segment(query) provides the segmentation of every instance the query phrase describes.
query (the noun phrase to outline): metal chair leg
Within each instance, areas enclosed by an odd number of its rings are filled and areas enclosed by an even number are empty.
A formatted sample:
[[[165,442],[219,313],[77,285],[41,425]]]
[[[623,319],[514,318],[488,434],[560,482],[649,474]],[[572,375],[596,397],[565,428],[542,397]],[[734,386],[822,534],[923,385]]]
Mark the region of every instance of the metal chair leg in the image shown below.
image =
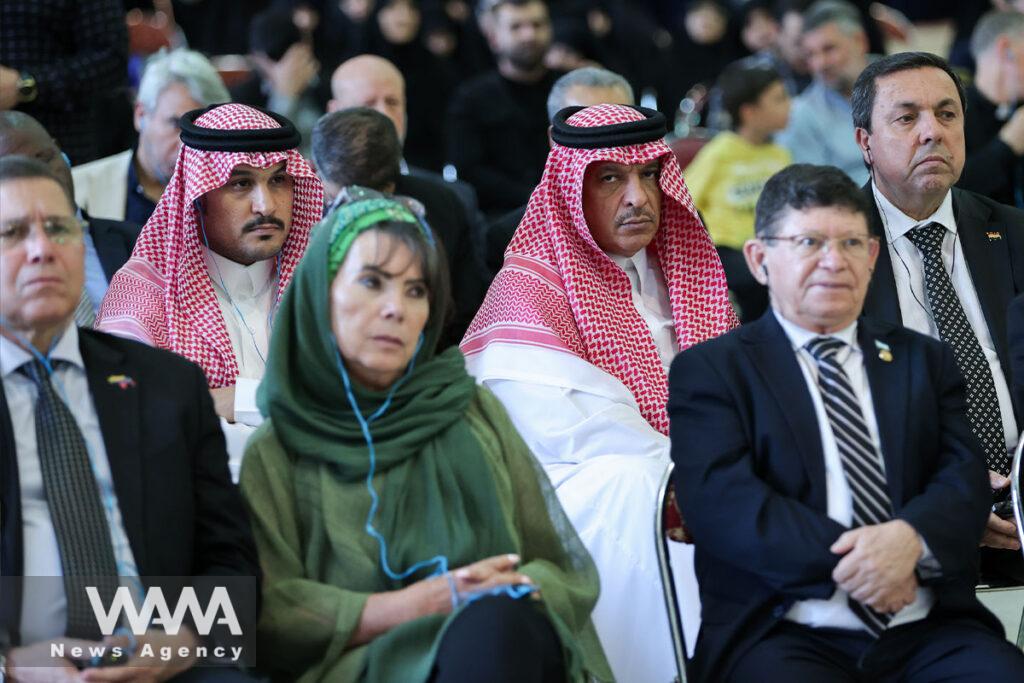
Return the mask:
[[[655,545],[666,608],[669,618],[670,630],[679,683],[686,683],[685,643],[680,612],[678,606],[678,596],[669,557],[669,549],[664,520],[664,511],[667,500],[674,464],[670,462],[660,482],[656,504],[654,525],[656,534]]]

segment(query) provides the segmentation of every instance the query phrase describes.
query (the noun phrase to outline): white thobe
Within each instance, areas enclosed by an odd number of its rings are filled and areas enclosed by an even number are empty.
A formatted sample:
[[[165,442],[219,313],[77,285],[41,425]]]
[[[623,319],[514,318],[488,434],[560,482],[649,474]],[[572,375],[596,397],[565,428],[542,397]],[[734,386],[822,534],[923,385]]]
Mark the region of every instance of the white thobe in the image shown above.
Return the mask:
[[[600,573],[601,593],[592,618],[616,679],[633,683],[667,683],[676,673],[654,542],[654,522],[658,486],[669,461],[669,438],[653,428],[642,415],[632,393],[615,377],[572,354],[549,349],[506,343],[492,343],[483,351],[467,358],[467,370],[500,399],[521,435],[550,478],[561,503]],[[633,288],[633,302],[653,336],[663,363],[667,369],[677,349],[668,296],[661,274],[642,252],[629,259],[614,259],[628,274]],[[687,631],[694,634],[699,623],[699,600],[692,568],[692,547],[673,544],[673,563],[681,592]]]
[[[208,249],[204,249],[205,259],[239,371],[235,385],[234,424],[221,417],[221,426],[225,436],[232,478],[237,483],[246,442],[262,421],[256,402],[256,390],[264,373],[269,344],[272,311],[277,288],[276,259],[268,259],[246,266],[227,259]]]

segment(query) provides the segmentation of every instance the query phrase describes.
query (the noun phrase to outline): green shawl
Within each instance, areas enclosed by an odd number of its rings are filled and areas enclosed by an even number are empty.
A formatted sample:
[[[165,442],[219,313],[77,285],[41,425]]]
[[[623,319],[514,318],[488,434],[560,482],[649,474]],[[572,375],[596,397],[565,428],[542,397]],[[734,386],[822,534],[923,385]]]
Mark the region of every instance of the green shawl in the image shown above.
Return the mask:
[[[267,420],[248,442],[241,485],[251,512],[265,574],[265,602],[257,637],[256,657],[283,678],[309,680],[422,681],[430,675],[436,647],[451,616],[434,615],[402,624],[365,646],[345,650],[369,594],[403,587],[429,575],[433,565],[400,582],[389,578],[381,566],[382,548],[364,529],[371,502],[365,481],[370,465],[369,451],[343,386],[328,309],[330,282],[356,235],[380,220],[383,210],[388,220],[416,220],[402,206],[383,200],[366,200],[337,209],[318,227],[277,313],[265,375],[257,399]],[[481,391],[465,371],[463,357],[456,347],[434,355],[442,315],[431,315],[413,369],[395,389],[388,410],[370,424],[377,458],[373,485],[381,502],[372,523],[387,541],[387,562],[395,573],[442,554],[453,569],[495,554],[517,552],[523,557],[523,570],[542,588],[543,604],[563,642],[568,678],[581,681],[585,667],[602,678],[611,678],[588,618],[597,594],[597,578],[591,561],[569,525],[546,479],[492,396],[481,412]],[[364,416],[380,408],[388,393],[370,391],[352,382],[352,391]],[[519,487],[535,493],[523,501]]]

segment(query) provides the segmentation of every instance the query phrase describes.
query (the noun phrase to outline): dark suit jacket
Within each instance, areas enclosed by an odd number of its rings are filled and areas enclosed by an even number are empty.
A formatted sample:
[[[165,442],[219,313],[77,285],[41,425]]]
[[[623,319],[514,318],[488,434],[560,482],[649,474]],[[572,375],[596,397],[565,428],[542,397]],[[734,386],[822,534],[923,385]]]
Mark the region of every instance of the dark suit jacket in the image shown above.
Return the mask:
[[[1013,299],[1008,310],[1007,334],[1012,376],[1011,389],[1018,412],[1024,407],[1024,295],[1019,295]]]
[[[702,603],[702,625],[692,666],[695,681],[722,681],[736,661],[783,617],[795,600],[829,598],[837,588],[830,576],[839,559],[828,548],[847,529],[828,517],[825,472],[820,434],[812,399],[790,342],[771,310],[759,320],[680,353],[672,364],[669,382],[670,431],[678,500],[695,542],[695,562]],[[965,419],[964,383],[948,345],[905,329],[861,318],[858,334],[874,405],[890,493],[896,516],[909,522],[924,539],[943,569],[941,576],[927,581],[937,597],[933,613],[973,617],[1001,635],[999,623],[976,600],[977,550],[991,503],[983,454]],[[875,341],[889,345],[892,361],[879,359]]]
[[[95,248],[108,282],[130,257],[141,229],[138,224],[127,221],[121,221],[91,217],[83,210],[83,218],[89,223],[89,231],[92,237]]]
[[[459,343],[482,302],[485,289],[473,242],[473,231],[464,206],[453,191],[441,180],[435,180],[419,175],[400,175],[396,183],[395,194],[409,196],[422,203],[426,211],[426,220],[438,236],[445,249],[451,273],[452,295],[454,302],[454,313],[441,339],[440,348]]]
[[[1008,382],[1012,384],[1012,369],[1008,354],[1006,312],[1012,298],[1024,291],[1024,211],[995,202],[981,195],[953,187],[953,207],[965,260],[980,301],[997,354]],[[870,186],[866,184],[864,191],[872,209],[869,221],[871,232],[880,237],[882,245],[864,305],[864,314],[880,321],[903,324],[892,268],[903,268],[902,264],[893,264],[888,251],[885,231]],[[1014,407],[1020,423],[1022,405]]]
[[[79,328],[80,349],[86,369],[90,391],[97,412],[124,526],[141,577],[259,576],[258,557],[238,488],[231,482],[223,436],[202,371],[192,363],[172,353],[96,331]],[[0,510],[3,526],[3,576],[22,575],[23,547],[20,498],[14,437],[7,403],[0,384]],[[0,612],[0,631],[15,632],[20,619],[21,601],[7,591],[7,582]],[[258,616],[258,602],[249,595],[239,602],[231,595],[243,632]],[[114,375],[128,375],[135,385],[122,388],[108,379]]]

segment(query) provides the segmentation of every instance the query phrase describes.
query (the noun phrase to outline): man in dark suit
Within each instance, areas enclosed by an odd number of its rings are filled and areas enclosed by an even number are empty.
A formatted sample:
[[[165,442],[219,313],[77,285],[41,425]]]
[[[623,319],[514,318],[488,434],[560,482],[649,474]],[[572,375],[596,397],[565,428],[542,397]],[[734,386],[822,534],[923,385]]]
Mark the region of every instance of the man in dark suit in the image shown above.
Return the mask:
[[[744,247],[750,271],[769,289],[772,308],[760,320],[678,354],[670,371],[670,430],[677,496],[696,546],[695,562],[702,603],[702,625],[691,670],[697,681],[845,681],[1024,680],[1024,656],[1003,639],[1000,624],[975,598],[976,552],[990,502],[983,453],[965,418],[963,381],[949,346],[909,330],[859,317],[880,242],[868,233],[864,196],[842,172],[832,167],[794,165],[770,178],[757,204],[756,237]]]
[[[400,173],[401,143],[392,121],[385,115],[369,107],[358,107],[334,111],[323,116],[314,127],[311,140],[313,161],[325,187],[325,199],[329,205],[343,187],[358,185],[382,192],[408,196],[421,203],[425,211],[425,218],[444,246],[450,266],[454,313],[441,341],[442,346],[457,344],[477,311],[484,293],[482,270],[475,257],[470,227],[461,204],[451,191],[427,179]]]
[[[85,241],[85,302],[76,313],[76,323],[90,327],[111,278],[130,256],[141,228],[137,223],[90,217],[83,209],[78,209],[79,217],[89,225]],[[39,122],[27,114],[13,111],[0,113],[0,158],[9,155],[22,155],[43,161],[72,197],[74,192],[72,175],[65,157],[54,139]]]
[[[960,176],[965,160],[964,118],[965,96],[963,85],[944,60],[928,53],[901,53],[871,63],[856,81],[852,102],[857,141],[872,179],[863,190],[871,203],[869,226],[882,242],[877,268],[865,302],[865,312],[877,320],[899,324],[949,343],[967,383],[967,417],[986,454],[992,487],[1000,496],[1007,493],[1010,454],[1017,443],[1020,418],[1011,399],[1005,312],[1014,295],[1024,291],[1024,212],[952,186]],[[1018,542],[1014,523],[991,515],[982,543],[982,576],[986,582],[1024,583],[1024,562],[1016,549]]]
[[[16,680],[69,680],[81,666],[100,667],[86,676],[87,680],[249,680],[237,671],[193,667],[206,634],[195,619],[174,633],[151,626],[136,633],[134,647],[118,637],[102,651],[128,668],[105,667],[109,660],[71,651],[73,645],[100,647],[113,630],[102,623],[86,589],[97,590],[103,609],[116,613],[111,599],[122,583],[137,600],[159,581],[172,612],[177,604],[170,587],[194,589],[205,613],[218,584],[227,588],[235,623],[243,632],[258,616],[257,556],[241,500],[229,477],[224,443],[204,376],[196,366],[173,354],[76,326],[73,317],[84,283],[84,228],[75,214],[70,192],[42,162],[22,155],[0,159],[0,522],[3,531],[0,546],[0,675]],[[178,577],[170,586],[156,577]],[[207,654],[222,655],[212,644]]]

